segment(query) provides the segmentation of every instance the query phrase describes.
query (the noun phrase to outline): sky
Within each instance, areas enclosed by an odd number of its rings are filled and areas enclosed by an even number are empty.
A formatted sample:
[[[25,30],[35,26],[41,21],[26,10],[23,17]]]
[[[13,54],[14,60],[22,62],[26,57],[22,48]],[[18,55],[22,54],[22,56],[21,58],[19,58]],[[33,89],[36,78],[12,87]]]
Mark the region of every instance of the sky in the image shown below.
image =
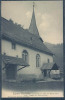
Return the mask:
[[[36,22],[39,33],[39,34],[42,38],[44,42],[46,42],[54,44],[58,44],[61,43],[59,44],[63,43],[63,1],[36,1],[34,2],[35,4],[35,9],[34,7],[35,13]],[[19,24],[21,24],[21,27],[22,25],[24,29],[28,29],[31,21],[33,9],[33,5],[33,1],[1,1],[1,16],[9,20],[10,19],[12,19],[14,22],[15,24],[15,22]]]

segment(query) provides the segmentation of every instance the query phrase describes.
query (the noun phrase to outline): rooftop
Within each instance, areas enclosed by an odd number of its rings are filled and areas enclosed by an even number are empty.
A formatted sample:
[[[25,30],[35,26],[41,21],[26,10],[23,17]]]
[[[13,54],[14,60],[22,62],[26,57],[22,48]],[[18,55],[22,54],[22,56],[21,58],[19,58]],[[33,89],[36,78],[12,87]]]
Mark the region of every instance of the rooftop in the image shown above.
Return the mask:
[[[41,66],[41,70],[48,69],[49,69],[52,70],[50,69],[57,70],[58,70],[59,66],[55,63],[54,62],[52,63],[44,63],[42,67]]]
[[[2,37],[3,39],[7,39],[9,41],[13,41],[19,44],[30,48],[38,51],[43,52],[50,55],[53,55],[53,53],[45,46],[40,37],[38,37],[34,34],[31,34],[27,29],[23,29],[20,25],[14,24],[13,21],[5,19],[6,18],[1,18],[1,29]]]

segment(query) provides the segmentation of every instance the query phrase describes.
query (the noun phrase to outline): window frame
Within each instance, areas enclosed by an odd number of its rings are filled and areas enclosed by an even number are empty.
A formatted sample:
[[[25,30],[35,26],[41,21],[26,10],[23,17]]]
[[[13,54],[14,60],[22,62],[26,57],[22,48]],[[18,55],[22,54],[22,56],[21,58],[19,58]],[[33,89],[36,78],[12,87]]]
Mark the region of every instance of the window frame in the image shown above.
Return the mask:
[[[48,57],[47,62],[50,63],[50,59]]]
[[[29,55],[27,51],[28,50],[23,50],[22,55],[22,57],[25,62],[29,63]]]
[[[40,55],[38,54],[36,54],[36,67],[40,67]]]
[[[12,49],[16,50],[16,43],[13,43],[12,41]]]

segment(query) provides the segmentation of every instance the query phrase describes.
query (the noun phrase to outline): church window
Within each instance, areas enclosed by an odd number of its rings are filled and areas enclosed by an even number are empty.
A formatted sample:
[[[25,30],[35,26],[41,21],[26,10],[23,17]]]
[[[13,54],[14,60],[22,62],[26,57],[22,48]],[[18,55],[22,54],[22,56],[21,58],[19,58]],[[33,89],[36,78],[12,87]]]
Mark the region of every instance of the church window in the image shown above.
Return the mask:
[[[38,53],[36,56],[36,67],[40,67],[40,55]]]
[[[49,58],[48,60],[48,64],[50,62]]]
[[[22,56],[23,60],[27,62],[28,64],[28,53],[25,49],[22,54]]]
[[[14,43],[12,43],[12,49],[16,49],[16,44]]]

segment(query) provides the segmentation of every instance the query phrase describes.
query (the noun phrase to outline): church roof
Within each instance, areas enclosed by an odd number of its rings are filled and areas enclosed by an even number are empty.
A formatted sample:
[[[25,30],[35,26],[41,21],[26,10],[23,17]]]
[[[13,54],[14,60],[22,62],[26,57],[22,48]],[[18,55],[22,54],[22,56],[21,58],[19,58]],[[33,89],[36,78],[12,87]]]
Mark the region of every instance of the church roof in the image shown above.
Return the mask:
[[[30,48],[38,51],[46,53],[46,54],[53,55],[53,54],[44,44],[41,40],[40,38],[35,35],[30,33],[28,30],[24,29],[19,25],[13,23],[13,21],[9,20],[4,19],[6,18],[1,18],[1,31],[3,40],[4,39],[8,39],[6,40],[11,41],[19,44]]]
[[[34,8],[34,4],[33,6],[33,10],[31,22],[29,28],[29,32],[38,36],[39,36],[39,34],[36,23],[35,15]]]

